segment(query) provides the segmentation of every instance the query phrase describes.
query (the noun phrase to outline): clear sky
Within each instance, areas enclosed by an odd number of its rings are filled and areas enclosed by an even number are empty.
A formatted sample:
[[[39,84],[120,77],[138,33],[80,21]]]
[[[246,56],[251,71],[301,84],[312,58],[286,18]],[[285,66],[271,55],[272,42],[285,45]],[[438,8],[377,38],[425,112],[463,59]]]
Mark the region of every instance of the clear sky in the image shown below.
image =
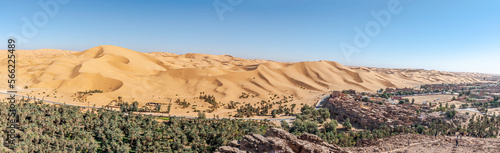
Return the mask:
[[[326,0],[97,0],[12,0],[2,3],[0,10],[2,24],[0,28],[0,34],[5,40],[13,36],[19,40],[18,49],[34,49],[49,48],[81,51],[100,45],[115,45],[143,52],[169,52],[179,54],[189,53],[226,54],[244,58],[261,59],[289,62],[326,60],[338,62],[345,65],[397,68],[419,68],[449,71],[493,73],[500,74],[500,0],[483,0],[479,1],[465,0]],[[381,15],[376,18],[371,11]]]

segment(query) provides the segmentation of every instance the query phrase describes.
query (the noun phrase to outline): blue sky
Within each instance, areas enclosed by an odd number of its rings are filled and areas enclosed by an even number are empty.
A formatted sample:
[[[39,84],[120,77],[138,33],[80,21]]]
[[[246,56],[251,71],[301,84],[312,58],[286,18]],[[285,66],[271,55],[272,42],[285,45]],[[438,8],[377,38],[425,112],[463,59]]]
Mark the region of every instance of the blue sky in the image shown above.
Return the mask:
[[[469,0],[443,0],[439,1],[427,0],[315,0],[230,0],[140,0],[131,1],[119,0],[42,0],[38,1],[18,0],[4,2],[0,9],[2,24],[0,34],[6,39],[15,35],[19,39],[26,40],[18,43],[18,49],[32,49],[49,48],[81,51],[100,45],[115,45],[143,52],[169,52],[179,54],[189,53],[226,54],[244,58],[261,59],[289,62],[326,60],[338,62],[345,65],[397,68],[419,68],[449,71],[493,73],[500,74],[500,1],[490,0],[475,1]],[[366,25],[371,25],[368,29],[372,32],[368,43],[364,42],[364,46],[356,45],[355,40],[359,34],[355,31],[356,27],[366,35]],[[378,12],[389,12],[391,19],[381,18],[387,23],[385,27],[372,15],[371,11]],[[339,45],[343,43],[355,47],[359,51],[348,56]],[[33,24],[37,32],[27,30],[27,22]],[[213,3],[221,9],[232,10],[218,13]],[[45,7],[38,2],[58,5]],[[400,11],[390,12],[391,9]]]

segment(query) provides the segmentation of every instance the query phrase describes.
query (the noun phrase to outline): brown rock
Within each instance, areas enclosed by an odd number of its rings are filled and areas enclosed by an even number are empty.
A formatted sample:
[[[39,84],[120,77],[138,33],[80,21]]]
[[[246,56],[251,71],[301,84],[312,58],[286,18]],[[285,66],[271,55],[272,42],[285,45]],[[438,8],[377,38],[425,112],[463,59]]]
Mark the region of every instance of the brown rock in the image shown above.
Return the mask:
[[[220,153],[246,153],[246,151],[243,151],[237,148],[228,146],[223,146],[218,149]]]
[[[335,145],[330,144],[326,143],[319,137],[315,135],[309,134],[304,134],[300,136],[300,138],[281,129],[276,128],[272,128],[267,131],[265,136],[260,135],[256,134],[252,134],[244,136],[241,141],[233,141],[229,143],[229,146],[224,146],[217,149],[221,153],[232,153],[247,152],[254,153],[280,151],[287,153],[341,153],[348,152]]]

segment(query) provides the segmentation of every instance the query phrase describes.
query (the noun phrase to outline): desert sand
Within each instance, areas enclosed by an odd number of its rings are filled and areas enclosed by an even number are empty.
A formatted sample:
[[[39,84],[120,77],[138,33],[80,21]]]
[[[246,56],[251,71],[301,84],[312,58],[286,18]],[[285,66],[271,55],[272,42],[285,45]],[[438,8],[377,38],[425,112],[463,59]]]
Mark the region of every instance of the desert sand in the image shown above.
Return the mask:
[[[17,50],[16,60],[17,76],[17,89],[20,94],[34,96],[48,100],[81,105],[100,106],[106,105],[120,96],[125,101],[129,102],[138,101],[141,106],[149,102],[166,103],[172,102],[172,115],[197,116],[197,113],[193,113],[191,108],[181,109],[172,101],[178,99],[185,99],[200,110],[208,109],[208,104],[196,98],[202,92],[209,95],[214,95],[217,101],[226,104],[230,101],[244,102],[253,104],[262,100],[269,100],[269,95],[289,96],[293,95],[294,99],[290,104],[305,104],[314,105],[321,95],[332,90],[352,89],[372,92],[384,87],[414,87],[421,84],[434,83],[451,83],[474,82],[483,74],[471,73],[459,73],[423,70],[419,69],[392,69],[382,68],[348,67],[332,61],[323,61],[288,63],[263,60],[252,60],[239,58],[228,55],[210,55],[190,53],[182,55],[161,52],[143,53],[116,46],[105,45],[92,48],[81,52],[52,49],[28,50]],[[104,93],[97,93],[87,97],[88,101],[81,102],[75,99],[75,92],[88,90],[100,90]],[[220,108],[215,112],[206,116],[218,115],[227,116],[235,110]],[[7,70],[7,51],[3,50],[0,54],[0,66]],[[242,93],[256,95],[247,99],[238,99]],[[7,71],[0,71],[0,80],[7,80]],[[7,81],[0,81],[2,91],[7,90]]]

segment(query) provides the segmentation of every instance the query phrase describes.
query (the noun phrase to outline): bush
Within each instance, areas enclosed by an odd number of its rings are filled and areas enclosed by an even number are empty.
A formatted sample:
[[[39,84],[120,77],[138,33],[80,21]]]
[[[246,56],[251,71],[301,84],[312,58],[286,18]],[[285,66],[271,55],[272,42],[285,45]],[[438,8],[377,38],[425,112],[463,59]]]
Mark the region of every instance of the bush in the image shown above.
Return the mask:
[[[289,123],[284,120],[281,120],[281,125],[282,129],[286,130],[284,131],[289,131],[290,127],[290,125],[288,124]]]
[[[275,108],[273,111],[272,109],[271,115],[272,113],[272,118],[276,118],[277,116],[277,110]]]
[[[451,119],[453,119],[455,116],[457,112],[453,110],[450,110],[445,112],[445,116]]]
[[[443,107],[436,108],[436,111],[441,111],[442,112],[446,110],[446,108],[444,107]]]
[[[348,117],[343,123],[343,125],[349,132],[352,128],[352,126]]]
[[[332,121],[324,123],[324,128],[327,133],[332,131],[335,132],[336,132],[336,127],[337,129],[338,124],[336,120],[332,120]]]
[[[329,109],[325,108],[321,108],[318,110],[321,117],[322,118],[324,119],[322,120],[326,120],[330,118],[330,114]]]
[[[293,126],[290,130],[290,132],[296,135],[299,135],[303,133],[317,134],[318,132],[318,123],[313,121],[303,121],[298,119],[293,122]]]
[[[319,118],[317,121],[321,124],[323,124],[325,120],[323,118]]]
[[[418,125],[416,129],[417,133],[423,133],[424,129],[425,130],[424,126],[420,125]]]
[[[198,118],[201,119],[205,119],[206,117],[205,113],[199,112],[198,113]]]

